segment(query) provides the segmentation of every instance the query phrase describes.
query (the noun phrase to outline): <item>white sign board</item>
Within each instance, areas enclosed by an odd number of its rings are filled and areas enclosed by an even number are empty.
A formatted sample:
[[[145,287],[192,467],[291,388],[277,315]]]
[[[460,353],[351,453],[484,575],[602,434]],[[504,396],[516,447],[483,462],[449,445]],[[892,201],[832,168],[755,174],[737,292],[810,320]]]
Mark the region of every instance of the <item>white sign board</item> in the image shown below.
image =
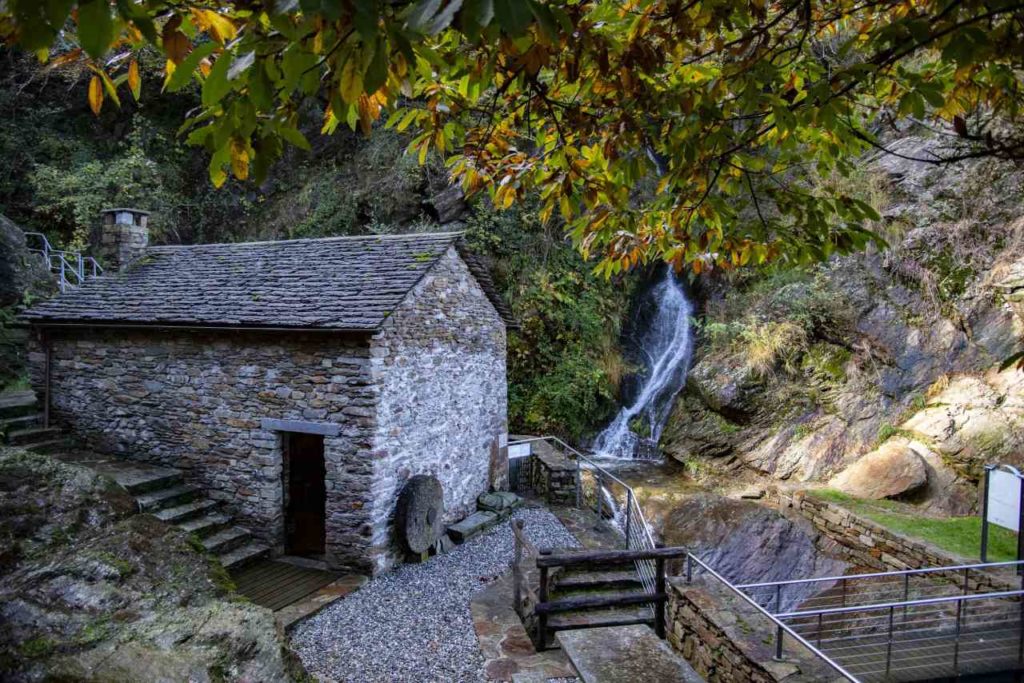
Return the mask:
[[[508,456],[511,458],[516,458],[529,456],[532,451],[530,443],[511,444],[508,448]]]
[[[1021,478],[1014,473],[994,468],[989,474],[988,489],[987,493],[988,499],[987,518],[989,522],[1011,530],[1019,532],[1021,488]]]

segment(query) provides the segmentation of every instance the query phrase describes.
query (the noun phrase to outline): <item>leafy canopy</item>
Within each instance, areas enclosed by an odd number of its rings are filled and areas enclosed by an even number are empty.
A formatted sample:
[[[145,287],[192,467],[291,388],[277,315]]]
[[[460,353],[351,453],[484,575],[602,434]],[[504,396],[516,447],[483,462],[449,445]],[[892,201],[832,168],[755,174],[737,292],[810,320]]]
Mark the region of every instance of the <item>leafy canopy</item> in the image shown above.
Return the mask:
[[[235,0],[0,0],[0,37],[59,65],[82,59],[93,72],[87,97],[94,112],[125,94],[142,96],[136,52],[149,45],[166,55],[165,91],[199,84],[203,107],[184,123],[181,134],[210,153],[209,176],[218,187],[229,175],[261,181],[287,145],[310,147],[298,124],[302,100],[316,96],[324,108],[324,134],[343,124],[369,133],[377,121],[414,135],[410,148],[423,160],[433,150],[446,157],[452,174],[468,193],[486,191],[498,207],[507,207],[533,193],[540,197],[543,221],[559,216],[585,255],[601,255],[599,270],[610,275],[657,256],[699,272],[713,266],[729,268],[782,257],[801,262],[859,248],[876,238],[863,224],[878,217],[870,207],[820,179],[846,174],[865,151],[878,146],[881,126],[904,116],[951,126],[961,144],[950,156],[924,159],[935,164],[978,154],[1020,158],[1024,145],[1011,127],[1021,105],[1024,5],[1001,0]]]

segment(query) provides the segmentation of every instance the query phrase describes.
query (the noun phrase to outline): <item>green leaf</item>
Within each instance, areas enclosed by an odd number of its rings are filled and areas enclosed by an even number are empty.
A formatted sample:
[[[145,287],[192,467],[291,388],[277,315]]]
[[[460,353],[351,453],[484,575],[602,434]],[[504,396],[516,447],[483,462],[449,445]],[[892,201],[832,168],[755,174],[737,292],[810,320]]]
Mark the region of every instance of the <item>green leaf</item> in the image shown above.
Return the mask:
[[[182,89],[192,80],[192,76],[202,60],[211,54],[217,46],[213,41],[197,45],[193,50],[177,67],[163,89],[168,92],[176,92]]]
[[[232,89],[232,84],[227,75],[231,66],[232,58],[230,53],[224,52],[216,61],[202,87],[202,102],[205,107],[211,107],[219,103]]]
[[[363,77],[363,86],[366,92],[371,93],[376,92],[380,87],[384,85],[387,79],[389,62],[385,44],[381,41],[377,41],[374,50],[372,58]]]
[[[79,43],[88,55],[96,59],[102,57],[107,51],[114,37],[114,23],[109,2],[105,0],[91,0],[79,4],[78,11],[78,33]]]
[[[518,36],[524,32],[532,20],[533,14],[529,3],[522,0],[493,0],[494,12],[497,22],[506,33],[513,36]]]
[[[423,32],[428,23],[435,15],[441,4],[441,0],[419,0],[412,8],[406,17],[406,27],[410,30],[417,32]]]
[[[280,134],[283,139],[295,146],[306,151],[310,151],[311,147],[308,141],[302,133],[296,128],[287,124],[282,124],[278,129]]]

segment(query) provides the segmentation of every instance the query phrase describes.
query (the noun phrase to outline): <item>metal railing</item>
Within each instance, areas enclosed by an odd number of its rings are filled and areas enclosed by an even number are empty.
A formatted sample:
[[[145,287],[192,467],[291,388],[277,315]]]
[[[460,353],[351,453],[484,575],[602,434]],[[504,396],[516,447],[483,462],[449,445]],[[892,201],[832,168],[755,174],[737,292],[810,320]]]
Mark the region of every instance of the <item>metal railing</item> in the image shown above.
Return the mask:
[[[576,507],[590,507],[603,519],[610,519],[615,527],[623,534],[624,546],[626,550],[654,551],[657,546],[635,494],[630,486],[583,453],[556,436],[539,436],[509,442],[509,448],[543,441],[562,450],[564,454],[576,462]],[[654,560],[637,560],[635,566],[645,590],[653,591],[657,580],[657,568]]]
[[[56,275],[60,292],[65,293],[67,289],[79,286],[85,282],[88,277],[96,277],[103,273],[103,269],[93,257],[83,255],[79,252],[66,251],[54,249],[44,234],[36,232],[25,232],[26,237],[35,238],[41,246],[37,248],[30,248],[29,251],[40,254],[48,270]]]
[[[775,658],[779,660],[784,658],[784,638],[787,633],[798,643],[802,645],[834,671],[846,679],[855,683],[861,683],[857,677],[814,645],[789,625],[785,623],[767,610],[745,593],[722,576],[706,563],[688,552],[685,562],[685,579],[687,583],[692,583],[695,567],[699,568],[743,601],[759,612],[773,623],[776,629],[775,640]]]
[[[802,636],[802,642],[813,642],[815,649],[866,681],[877,680],[954,677],[964,674],[1021,669],[1024,664],[1024,601],[1024,590],[1005,589],[1013,584],[989,573],[993,570],[1018,568],[1023,562],[1008,561],[744,584],[734,586],[776,621]],[[781,648],[783,632],[777,632],[777,648]]]

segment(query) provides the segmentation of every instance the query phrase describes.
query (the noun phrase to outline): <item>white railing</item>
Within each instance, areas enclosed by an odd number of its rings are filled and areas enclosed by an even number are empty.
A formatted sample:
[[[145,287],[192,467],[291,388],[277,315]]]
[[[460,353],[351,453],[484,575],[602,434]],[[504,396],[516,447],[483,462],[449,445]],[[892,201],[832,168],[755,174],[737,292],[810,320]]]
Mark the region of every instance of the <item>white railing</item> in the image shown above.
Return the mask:
[[[625,550],[655,550],[657,546],[641,507],[632,488],[619,478],[586,455],[556,436],[539,436],[509,442],[509,448],[543,441],[557,448],[576,463],[576,505],[580,508],[586,507],[594,509],[600,518],[612,520],[616,529],[624,536]],[[656,568],[654,560],[641,560],[636,562],[637,572],[646,590],[653,591],[656,580]]]
[[[26,237],[36,238],[40,246],[36,248],[29,247],[29,251],[39,254],[42,258],[48,270],[57,277],[58,285],[61,292],[65,292],[70,288],[80,286],[90,277],[96,277],[103,273],[103,269],[93,257],[83,255],[79,252],[66,251],[54,249],[44,234],[35,232],[25,232]]]

